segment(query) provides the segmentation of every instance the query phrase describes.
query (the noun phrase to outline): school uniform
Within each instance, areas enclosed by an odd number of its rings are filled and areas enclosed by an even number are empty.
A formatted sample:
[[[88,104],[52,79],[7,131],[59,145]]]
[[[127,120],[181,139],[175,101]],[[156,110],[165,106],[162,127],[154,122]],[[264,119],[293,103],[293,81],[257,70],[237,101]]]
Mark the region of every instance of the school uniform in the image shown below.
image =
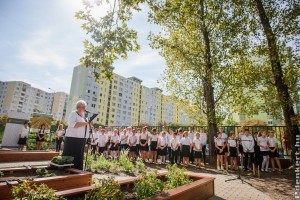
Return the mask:
[[[157,151],[157,147],[158,135],[156,134],[157,135],[152,135],[151,142],[151,151]]]
[[[150,152],[151,150],[151,144],[152,134],[148,131],[147,130],[147,134],[149,138],[148,139],[148,148]]]
[[[140,151],[148,151],[149,149],[147,140],[148,134],[146,133],[141,133],[140,136],[140,142],[141,144],[145,144],[146,142],[146,145],[145,146],[141,146],[140,144]]]
[[[230,157],[237,157],[237,143],[236,139],[233,139],[229,138],[228,141],[230,153]]]
[[[159,147],[165,147],[162,149],[159,148],[158,154],[161,156],[166,156],[167,154],[167,146],[168,142],[166,136],[164,137],[159,137],[158,144],[159,142]]]
[[[171,152],[172,150],[171,157],[171,161],[170,159],[171,164],[174,164],[174,159],[176,164],[177,163],[178,149],[178,148],[175,150],[172,149]],[[176,136],[175,138],[173,137],[170,141],[171,148],[172,147],[176,147],[178,145],[179,148],[179,144],[180,144],[178,139]]]
[[[201,143],[201,139],[199,138],[200,139],[195,138],[193,141],[194,144],[196,148],[195,147],[193,151],[194,155],[194,159],[195,158],[197,159],[202,158],[202,152]]]
[[[91,144],[92,152],[90,153],[95,154],[96,149],[97,145],[98,133],[94,132],[92,135],[91,141],[92,139]]]
[[[245,134],[241,139],[242,139],[242,143],[244,155],[245,155],[244,166],[244,170],[248,170],[248,159],[249,155],[250,157],[251,166],[253,162],[254,164],[254,147],[255,143],[254,142],[254,138],[250,135],[246,136]]]
[[[267,137],[263,138],[264,137],[258,137],[257,142],[261,144],[259,145],[266,146],[268,145],[268,139]],[[266,156],[269,155],[269,149],[267,148],[259,147],[260,153],[262,156]]]
[[[119,149],[119,136],[118,135],[114,135],[112,136],[111,137],[111,145],[110,150],[113,151],[118,151]]]
[[[193,141],[195,136],[195,133],[194,132],[190,132],[189,130],[188,135],[188,139],[189,137],[190,141]],[[194,157],[193,148],[194,148],[192,145],[192,151],[191,152],[193,153],[190,153],[189,159],[190,160],[188,161],[193,163],[194,161]]]
[[[122,132],[120,135],[120,148],[121,150],[125,150],[128,149],[127,139],[128,141],[127,135],[126,135]]]
[[[19,139],[17,144],[20,145],[25,145],[26,143],[26,141],[28,137],[29,133],[29,129],[28,127],[26,128],[23,126],[21,131]]]
[[[221,138],[215,138],[215,142],[217,146],[221,149],[222,149],[224,144],[224,140]],[[220,155],[224,155],[225,154],[224,151],[225,147],[221,153],[219,149],[215,149],[217,150],[217,154]]]
[[[278,140],[274,137],[270,138],[272,137],[268,137],[269,147],[272,151],[273,150],[275,149],[275,145],[278,144]],[[269,154],[270,158],[280,157],[279,156],[277,149],[273,152],[269,151]]]
[[[47,134],[46,131],[47,130],[40,130],[38,133],[39,137],[36,137],[36,141],[39,142],[44,142],[45,138],[41,138],[43,137]]]
[[[135,135],[131,135],[128,139],[128,144],[129,146],[131,142],[132,146],[130,146],[130,152],[136,152],[136,148],[137,136]]]
[[[139,137],[140,139],[139,135],[140,137],[140,133],[138,131],[135,135],[137,136],[136,150],[136,156],[139,156],[140,142]]]
[[[180,142],[182,146],[181,150],[182,152],[182,157],[189,157],[190,153],[190,148],[191,142],[189,138],[187,137],[182,137],[180,141]]]
[[[206,163],[206,150],[207,138],[207,134],[205,133],[200,133],[200,139],[202,146],[202,150],[203,162]]]
[[[239,145],[239,153],[242,154],[243,154],[243,147],[241,142],[240,142]],[[239,141],[243,140],[242,139],[242,138],[245,134],[242,132],[241,131],[238,135],[238,136]]]
[[[221,139],[222,139],[226,146],[227,146],[227,141],[228,137],[227,134],[223,133],[222,134]],[[223,149],[224,154],[228,152],[228,148],[224,148],[224,151]]]
[[[100,133],[98,136],[98,142],[99,152],[100,154],[104,152],[106,149],[106,145],[108,141],[108,139],[107,135]]]
[[[170,162],[171,160],[172,151],[171,148],[171,143],[170,142],[173,137],[172,135],[168,133],[166,137],[167,137],[168,141],[167,151],[168,153],[168,158]]]

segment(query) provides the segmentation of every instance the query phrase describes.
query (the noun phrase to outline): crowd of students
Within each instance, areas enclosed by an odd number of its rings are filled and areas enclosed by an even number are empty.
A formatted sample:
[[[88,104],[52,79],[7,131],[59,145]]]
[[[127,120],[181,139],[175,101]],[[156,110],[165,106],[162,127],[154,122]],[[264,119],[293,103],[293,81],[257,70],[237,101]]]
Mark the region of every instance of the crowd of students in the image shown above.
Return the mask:
[[[205,155],[207,140],[207,136],[202,127],[199,132],[194,133],[192,126],[187,132],[180,129],[175,131],[171,130],[167,131],[166,127],[162,127],[162,131],[158,132],[155,128],[149,131],[147,127],[143,127],[142,129],[132,129],[132,127],[128,127],[124,129],[121,128],[112,130],[110,128],[100,129],[93,129],[93,134],[91,138],[91,142],[92,154],[98,153],[102,154],[106,157],[110,157],[113,159],[117,159],[121,152],[129,148],[129,155],[131,160],[135,160],[138,156],[145,162],[157,164],[159,159],[161,164],[166,164],[166,159],[172,164],[176,163],[179,164],[181,163],[188,168],[190,162],[195,162],[196,167],[200,168],[200,159],[203,158],[203,162],[205,165]]]

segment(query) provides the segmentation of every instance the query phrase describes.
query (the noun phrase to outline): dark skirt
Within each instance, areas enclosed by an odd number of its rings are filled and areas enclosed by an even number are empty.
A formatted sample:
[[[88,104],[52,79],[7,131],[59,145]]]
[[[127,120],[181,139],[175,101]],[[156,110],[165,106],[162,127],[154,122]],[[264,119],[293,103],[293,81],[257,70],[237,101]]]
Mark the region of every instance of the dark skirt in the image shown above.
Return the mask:
[[[110,148],[110,144],[111,144],[109,140],[106,144],[106,149],[109,150]]]
[[[230,157],[237,157],[237,148],[235,147],[230,147]]]
[[[260,151],[261,156],[267,156],[271,153],[269,151]]]
[[[128,144],[121,144],[120,147],[121,150],[125,150],[128,149]]]
[[[158,154],[161,156],[166,156],[167,154],[167,147],[166,147],[162,149],[159,149]]]
[[[108,148],[105,147],[99,147],[99,153],[101,154]]]
[[[202,158],[202,151],[194,151],[194,158],[198,159],[201,158]]]
[[[216,149],[218,155],[224,155],[225,154],[224,151],[224,149],[221,153],[219,149]],[[217,146],[221,149],[224,147],[221,146]]]
[[[111,151],[115,151],[119,150],[119,144],[114,145],[116,144],[114,143],[112,143],[110,149]]]
[[[151,151],[157,151],[157,141],[151,141]]]
[[[66,137],[65,136],[65,140],[64,149],[62,155],[63,156],[70,156],[74,157],[74,162],[73,160],[74,165],[73,168],[81,170],[83,170],[84,151],[86,142],[86,139],[84,138]]]
[[[130,148],[130,152],[136,152],[137,149],[136,146],[131,146]]]
[[[239,144],[239,151],[242,155],[244,153],[242,144]]]
[[[273,152],[269,151],[269,154],[270,158],[280,157],[279,156],[277,149],[275,149],[277,150]],[[272,150],[276,148],[274,147],[268,147]]]
[[[189,157],[190,153],[190,145],[182,145],[182,156],[185,157]]]
[[[140,151],[148,151],[149,149],[148,144],[147,142],[145,146],[141,146],[140,144]],[[141,140],[139,141],[143,144],[145,144],[146,140]]]
[[[21,145],[25,145],[27,140],[27,137],[23,137],[25,138],[19,138],[18,143],[16,144]]]
[[[39,142],[43,142],[44,141],[44,137],[43,139],[39,139],[39,137],[36,137],[36,141]],[[39,134],[40,138],[41,137],[45,136],[43,134]]]
[[[225,143],[225,148],[223,150],[224,154],[227,153],[228,153],[227,143]]]

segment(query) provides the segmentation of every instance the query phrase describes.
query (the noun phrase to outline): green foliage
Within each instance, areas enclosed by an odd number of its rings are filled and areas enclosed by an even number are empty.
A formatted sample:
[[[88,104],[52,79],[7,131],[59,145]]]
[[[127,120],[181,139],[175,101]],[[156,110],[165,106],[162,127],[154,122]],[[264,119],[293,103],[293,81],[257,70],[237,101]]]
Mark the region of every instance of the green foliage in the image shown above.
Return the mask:
[[[143,173],[146,172],[146,167],[144,163],[142,162],[144,161],[138,160],[137,160],[135,164],[136,168],[137,169],[139,173]]]
[[[47,169],[43,168],[40,168],[36,170],[36,174],[43,177],[52,177],[57,175],[53,173],[49,173]]]
[[[89,192],[89,193],[85,195],[85,199],[88,200],[117,200],[122,199],[123,195],[123,194],[120,189],[120,185],[115,181],[114,177],[110,177],[107,179],[99,179],[99,183],[95,185],[94,184],[94,189]]]
[[[158,173],[156,170],[149,173],[142,173],[139,180],[138,180],[134,183],[134,187],[135,186],[133,190],[137,195],[138,199],[145,199],[154,195],[161,193],[163,190],[164,186],[163,182],[159,179],[157,177]]]
[[[176,164],[167,167],[168,172],[166,176],[167,179],[166,180],[164,188],[166,190],[172,189],[183,185],[188,184],[192,182],[186,174],[185,175],[186,169],[183,168],[183,169],[178,168]]]
[[[26,150],[36,150],[36,142],[37,144],[36,139],[37,135],[36,132],[30,132],[30,134],[29,135],[26,144],[27,142]],[[48,145],[50,140],[50,134],[47,134],[43,143],[42,144],[42,149],[40,150],[46,150],[48,149]]]
[[[47,186],[48,185],[42,184],[37,186],[37,185],[31,182],[27,181],[23,181],[16,186],[13,186],[12,191],[12,195],[14,199],[18,199],[35,200],[62,200],[65,198],[61,197],[57,197],[55,194],[55,190],[52,189]]]
[[[124,153],[123,151],[119,157],[118,161],[118,165],[122,167],[123,168],[125,172],[132,173],[134,172],[134,166],[132,162],[130,160],[128,156],[128,151],[124,151]]]
[[[90,170],[91,170],[92,166],[93,159],[93,155],[89,154],[85,155],[87,157],[86,160],[85,165],[85,169]]]
[[[4,174],[1,170],[0,172],[0,177],[3,177],[4,175]]]
[[[109,172],[113,165],[116,165],[116,163],[112,161],[107,160],[103,155],[99,155],[101,156],[97,156],[97,161],[92,167],[95,171],[102,170]]]
[[[53,160],[52,158],[51,162],[61,165],[65,164],[69,164],[73,163],[74,159],[74,157],[70,156],[55,156],[57,157],[53,157]]]

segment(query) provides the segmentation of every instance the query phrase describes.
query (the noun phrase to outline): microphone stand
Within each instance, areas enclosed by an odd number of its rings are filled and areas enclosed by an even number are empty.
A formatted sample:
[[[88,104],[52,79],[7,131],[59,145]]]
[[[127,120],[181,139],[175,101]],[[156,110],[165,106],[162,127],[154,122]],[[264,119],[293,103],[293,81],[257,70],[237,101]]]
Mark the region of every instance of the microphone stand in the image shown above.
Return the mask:
[[[88,152],[90,147],[91,141],[91,135],[93,140],[94,139],[93,136],[93,131],[91,127],[91,122],[90,124],[91,120],[89,123],[89,136],[87,140],[88,141],[88,145],[86,149],[86,153],[85,151],[86,155],[84,168],[84,172],[86,169],[86,165],[88,156]],[[88,114],[91,112],[87,111],[86,112],[87,117],[88,115]],[[87,118],[88,120],[88,117]]]

